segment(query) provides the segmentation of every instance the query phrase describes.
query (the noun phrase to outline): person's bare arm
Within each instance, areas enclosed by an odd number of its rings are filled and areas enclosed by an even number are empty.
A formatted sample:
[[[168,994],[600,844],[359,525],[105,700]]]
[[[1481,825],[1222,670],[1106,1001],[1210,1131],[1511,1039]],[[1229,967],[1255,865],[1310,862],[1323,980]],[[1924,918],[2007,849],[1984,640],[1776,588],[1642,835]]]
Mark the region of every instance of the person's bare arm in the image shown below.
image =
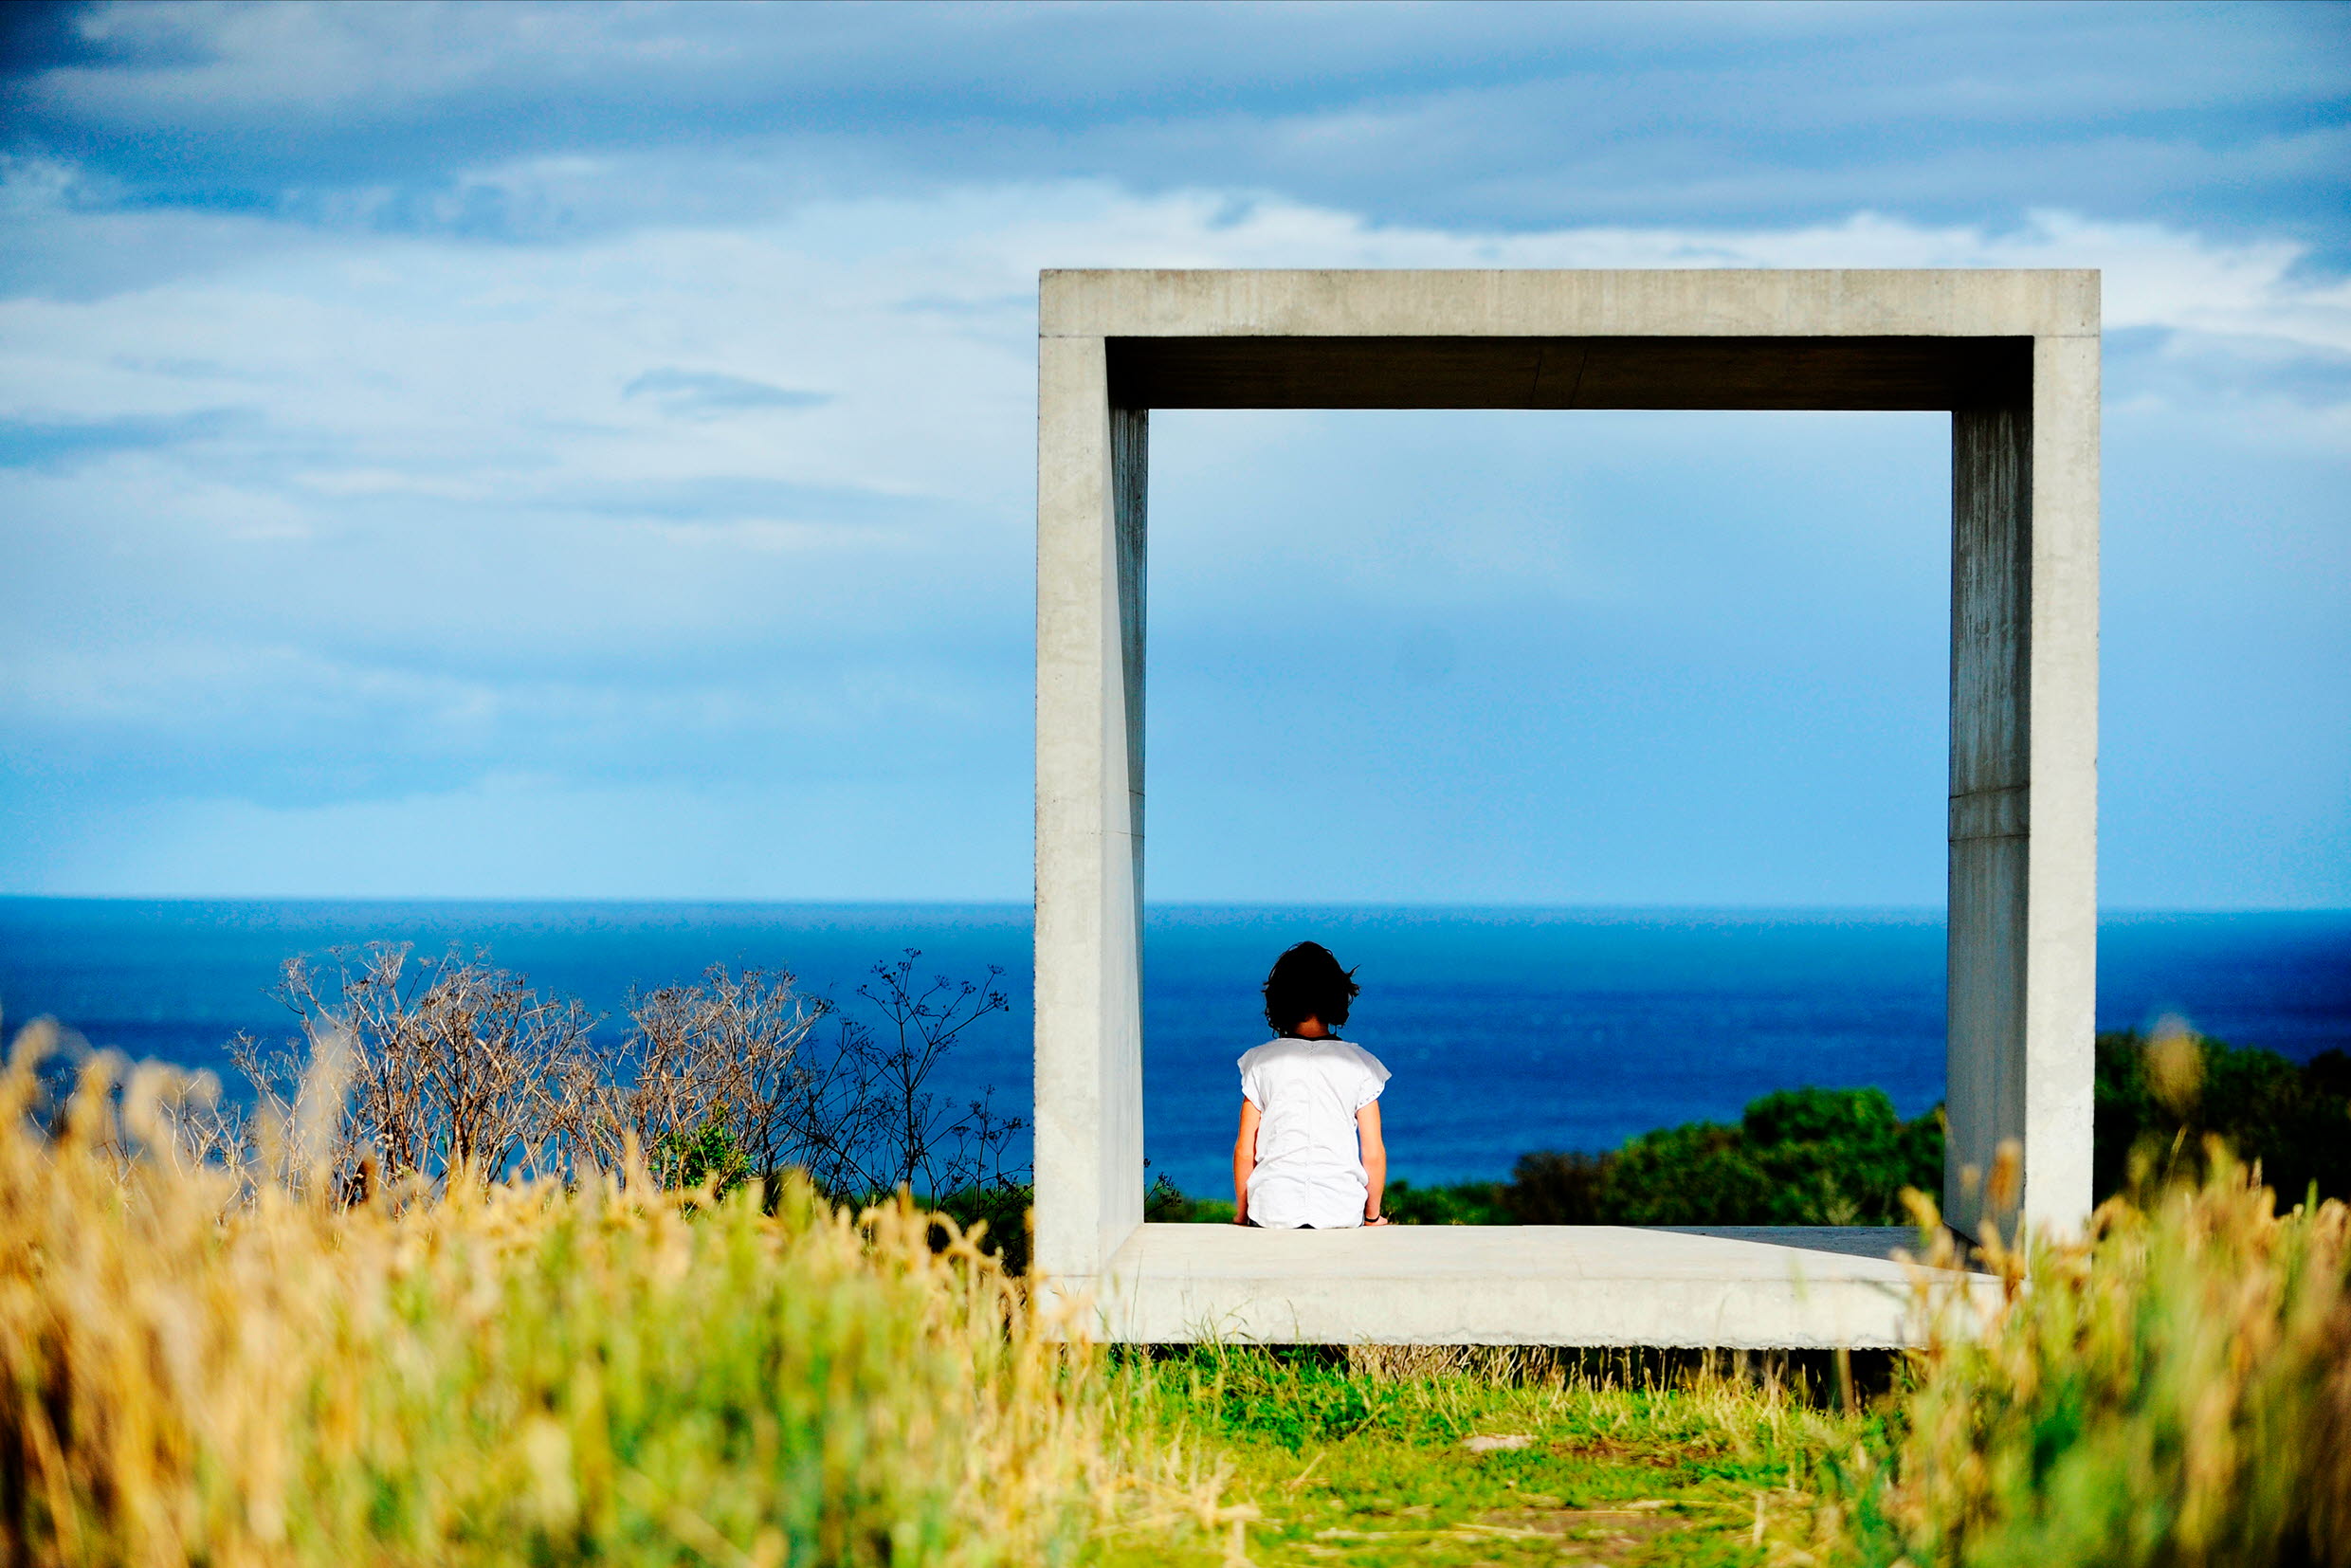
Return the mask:
[[[1357,1114],[1361,1158],[1368,1177],[1364,1224],[1385,1226],[1388,1222],[1381,1213],[1387,1167],[1387,1159],[1378,1103],[1376,1100],[1360,1108]]]
[[[1255,1149],[1261,1114],[1259,1108],[1245,1098],[1240,1113],[1238,1131],[1233,1152],[1233,1170],[1235,1195],[1234,1225],[1248,1225],[1248,1179],[1256,1161]]]

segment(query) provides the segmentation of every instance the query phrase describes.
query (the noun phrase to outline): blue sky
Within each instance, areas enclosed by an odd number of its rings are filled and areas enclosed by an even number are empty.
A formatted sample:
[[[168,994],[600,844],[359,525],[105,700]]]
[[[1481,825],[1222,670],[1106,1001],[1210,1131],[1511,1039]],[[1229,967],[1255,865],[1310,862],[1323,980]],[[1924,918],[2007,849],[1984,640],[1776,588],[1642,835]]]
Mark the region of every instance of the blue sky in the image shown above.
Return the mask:
[[[1046,265],[2093,265],[2106,272],[2104,899],[2114,907],[2344,906],[2351,892],[2351,6],[910,7],[286,6],[10,7],[0,118],[0,892],[1015,900],[1028,893],[1034,277]],[[1154,417],[1151,886],[1162,898],[1923,906],[1941,901],[1947,470],[1945,422],[1926,415],[1214,413]]]

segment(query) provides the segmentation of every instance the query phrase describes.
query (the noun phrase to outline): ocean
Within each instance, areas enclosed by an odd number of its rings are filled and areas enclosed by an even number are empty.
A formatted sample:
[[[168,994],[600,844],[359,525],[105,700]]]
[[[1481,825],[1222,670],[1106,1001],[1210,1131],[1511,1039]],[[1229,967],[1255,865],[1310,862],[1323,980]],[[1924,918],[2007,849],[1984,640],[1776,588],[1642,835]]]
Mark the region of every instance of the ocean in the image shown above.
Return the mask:
[[[1910,1115],[1942,1096],[1943,928],[1938,912],[1785,912],[1426,907],[1159,907],[1148,911],[1145,952],[1146,1151],[1154,1171],[1196,1194],[1228,1186],[1238,1054],[1266,1035],[1255,994],[1269,960],[1290,941],[1320,939],[1357,968],[1363,991],[1347,1031],[1394,1070],[1384,1107],[1394,1174],[1421,1183],[1499,1177],[1532,1148],[1603,1149],[1649,1128],[1694,1119],[1733,1120],[1755,1095],[1794,1085],[1880,1085]],[[0,1027],[51,1014],[101,1047],[228,1074],[224,1045],[239,1031],[285,1036],[292,1020],[267,994],[285,957],[381,938],[413,942],[422,952],[476,951],[617,1019],[629,991],[689,979],[712,963],[790,968],[809,990],[851,1009],[873,964],[919,949],[918,973],[982,980],[997,965],[1011,1009],[977,1026],[938,1076],[940,1089],[960,1098],[993,1086],[998,1106],[1025,1115],[1030,1098],[1029,913],[1025,905],[155,901],[0,898]],[[2304,1060],[2327,1048],[2351,1048],[2351,913],[2112,914],[2101,921],[2100,1027],[2140,1027],[2175,1012],[2209,1034]]]

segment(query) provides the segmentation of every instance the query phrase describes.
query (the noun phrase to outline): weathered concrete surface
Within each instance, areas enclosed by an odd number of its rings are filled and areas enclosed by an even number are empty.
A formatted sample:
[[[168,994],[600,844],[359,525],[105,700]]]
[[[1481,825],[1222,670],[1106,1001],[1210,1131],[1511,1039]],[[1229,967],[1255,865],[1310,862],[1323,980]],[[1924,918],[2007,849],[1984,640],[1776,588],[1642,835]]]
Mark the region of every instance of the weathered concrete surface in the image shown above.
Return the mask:
[[[2089,271],[1672,271],[1644,272],[1047,272],[1040,282],[1036,971],[1038,1269],[1066,1283],[1098,1282],[1141,1226],[1140,942],[1145,505],[1149,406],[1947,408],[1954,411],[1949,1105],[1953,1135],[1944,1194],[1954,1223],[1977,1231],[1980,1180],[2006,1142],[2023,1151],[2023,1218],[2066,1226],[2088,1212],[2095,936],[2099,276]],[[1368,1321],[1422,1310],[1383,1284],[1358,1303]]]
[[[1101,341],[1063,338],[1040,346],[1039,409],[1035,989],[1035,1175],[1038,1189],[1036,1255],[1052,1271],[1090,1272],[1142,1222],[1139,976],[1141,611],[1141,482],[1121,485],[1121,456],[1140,462],[1140,419],[1113,421]],[[1121,527],[1121,494],[1134,508]]]
[[[1040,334],[1045,337],[2096,337],[2099,331],[2099,274],[2092,269],[1194,270],[1047,270],[1040,277]]]
[[[1919,1342],[1913,1271],[1892,1256],[1917,1237],[1909,1229],[1642,1229],[1601,1227],[1414,1227],[1272,1233],[1222,1225],[1142,1225],[1094,1281],[1063,1283],[1093,1296],[1097,1331],[1122,1342],[1402,1343],[1505,1343],[1572,1346],[1646,1345],[1748,1348],[1886,1347]],[[1996,1298],[1998,1282],[1986,1276],[1950,1273],[1936,1278]]]
[[[2036,341],[2032,377],[2013,397],[1954,410],[1947,1103],[1950,1129],[1943,1207],[1955,1225],[1976,1234],[1987,1217],[2009,1223],[2015,1213],[1985,1215],[1983,1182],[2010,1140],[2025,1155],[2020,1210],[2026,1222],[2070,1223],[2087,1212],[2091,1197],[2091,1039],[2094,1026],[2098,600],[2098,353],[2096,340],[2066,337]]]
[[[2022,1213],[2027,1223],[2072,1224],[2087,1216],[2092,1205],[2093,1041],[2095,1029],[2099,647],[2101,352],[2096,337],[2049,336],[2034,344],[2028,726],[2031,748],[2024,1028],[2008,1051],[2023,1060],[2026,1083],[2021,1140],[2026,1154]]]

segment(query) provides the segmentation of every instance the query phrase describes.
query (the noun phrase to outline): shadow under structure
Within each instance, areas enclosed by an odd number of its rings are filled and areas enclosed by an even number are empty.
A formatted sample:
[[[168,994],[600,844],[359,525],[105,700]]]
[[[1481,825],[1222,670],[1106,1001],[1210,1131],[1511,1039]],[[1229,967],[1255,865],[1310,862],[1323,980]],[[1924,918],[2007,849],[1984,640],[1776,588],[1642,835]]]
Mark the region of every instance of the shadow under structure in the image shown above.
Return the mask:
[[[2076,1227],[2090,1211],[2095,933],[2100,339],[2100,274],[2087,270],[1676,270],[1048,271],[1040,276],[1037,544],[1035,945],[1036,1271],[1053,1290],[1090,1302],[1098,1331],[1115,1340],[1783,1347],[1901,1345],[1919,1334],[1893,1231],[1539,1227],[1286,1233],[1143,1223],[1140,963],[1145,779],[1143,738],[1148,411],[1153,408],[1868,410],[1949,411],[1952,424],[1946,1219],[1964,1235],[1990,1224]],[[2022,1176],[2012,1212],[1987,1213],[1981,1179],[2006,1150]]]

